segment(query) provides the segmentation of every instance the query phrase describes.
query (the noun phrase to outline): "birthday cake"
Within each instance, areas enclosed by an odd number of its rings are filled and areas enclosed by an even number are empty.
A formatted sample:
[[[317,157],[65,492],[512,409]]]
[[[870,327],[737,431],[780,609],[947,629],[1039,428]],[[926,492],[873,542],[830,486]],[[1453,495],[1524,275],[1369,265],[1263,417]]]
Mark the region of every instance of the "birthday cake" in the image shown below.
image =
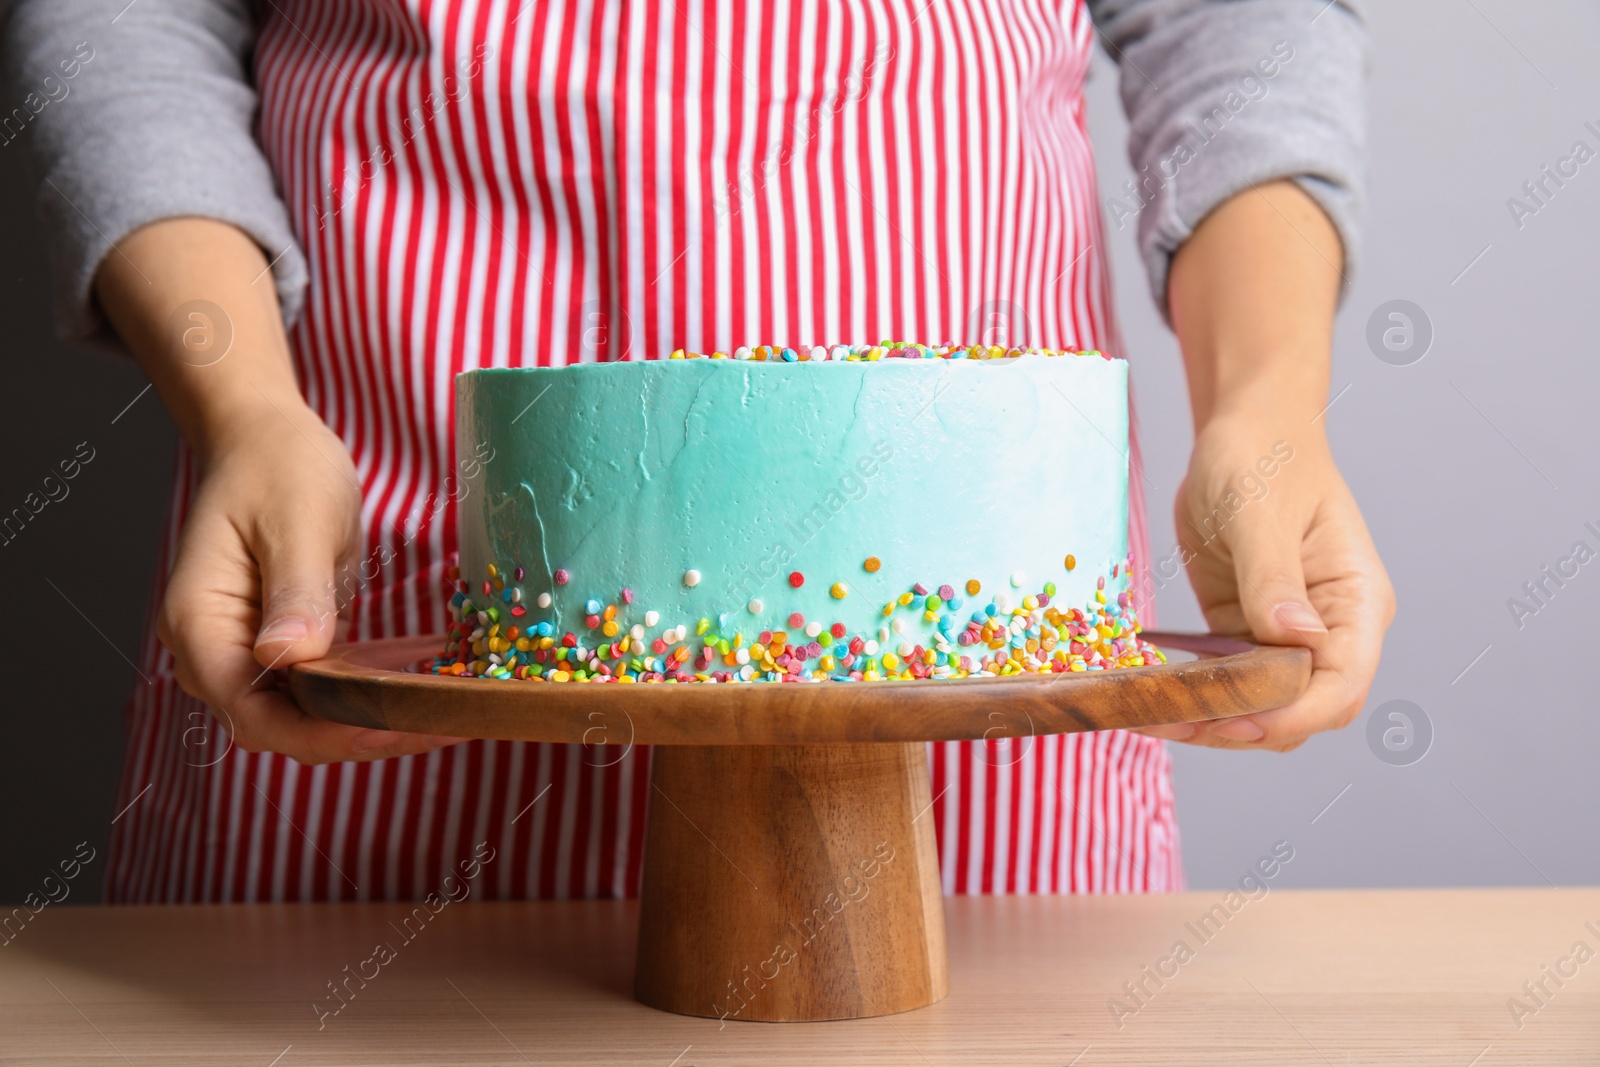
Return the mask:
[[[1126,363],[1092,352],[886,344],[827,349],[741,348],[729,355],[674,352],[671,359],[471,371],[456,378],[457,448],[484,457],[480,487],[459,502],[460,565],[450,606],[453,624],[435,673],[554,682],[850,682],[1091,671],[1161,662],[1161,654],[1140,638],[1128,560],[1128,416]]]

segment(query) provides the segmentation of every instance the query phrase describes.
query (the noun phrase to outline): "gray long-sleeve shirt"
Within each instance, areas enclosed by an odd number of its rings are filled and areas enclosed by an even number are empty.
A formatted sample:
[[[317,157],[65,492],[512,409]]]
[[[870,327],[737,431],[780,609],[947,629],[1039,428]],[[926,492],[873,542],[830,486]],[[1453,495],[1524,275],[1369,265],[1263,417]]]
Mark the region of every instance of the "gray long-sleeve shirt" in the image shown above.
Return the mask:
[[[0,24],[14,109],[0,113],[0,152],[29,131],[42,178],[39,201],[56,272],[59,328],[71,340],[111,340],[91,294],[95,270],[123,237],[149,222],[176,216],[209,216],[241,227],[268,252],[286,318],[293,322],[303,301],[308,273],[271,170],[252,133],[256,99],[249,75],[255,16],[248,0],[0,0]],[[1344,241],[1347,262],[1354,261],[1363,174],[1366,31],[1358,0],[1089,0],[1090,11],[1120,70],[1121,96],[1131,123],[1129,151],[1137,177],[1103,205],[1109,227],[1135,225],[1156,302],[1163,312],[1170,258],[1212,208],[1263,180],[1292,177],[1326,210]]]

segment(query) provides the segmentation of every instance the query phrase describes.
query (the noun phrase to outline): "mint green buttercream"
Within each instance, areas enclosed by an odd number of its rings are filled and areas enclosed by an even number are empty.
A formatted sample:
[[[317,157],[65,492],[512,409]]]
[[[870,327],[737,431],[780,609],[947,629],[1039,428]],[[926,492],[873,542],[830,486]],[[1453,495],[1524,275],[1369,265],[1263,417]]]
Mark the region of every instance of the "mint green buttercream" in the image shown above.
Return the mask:
[[[1127,364],[1094,356],[1028,356],[993,360],[899,359],[792,363],[694,359],[472,371],[457,377],[457,451],[485,456],[483,489],[461,501],[462,574],[475,588],[492,562],[506,573],[521,565],[527,624],[544,620],[584,636],[585,601],[616,604],[624,634],[650,610],[661,613],[654,631],[713,620],[706,638],[789,629],[790,613],[873,637],[888,623],[881,608],[921,582],[930,594],[953,585],[960,607],[942,607],[964,621],[1002,592],[1013,604],[1055,582],[1058,607],[1081,606],[1093,599],[1097,580],[1128,558]],[[897,608],[906,639],[926,645],[935,628],[919,612]],[[1105,588],[1111,600],[1128,585],[1125,565]],[[869,555],[882,560],[876,574],[863,569]],[[541,592],[554,596],[549,610],[535,606]],[[843,600],[829,595],[834,582],[848,587]],[[970,578],[983,585],[978,597],[965,591]],[[805,575],[801,589],[788,583],[793,570]],[[571,575],[565,587],[553,581],[557,569]],[[689,570],[701,573],[698,586],[685,585]]]

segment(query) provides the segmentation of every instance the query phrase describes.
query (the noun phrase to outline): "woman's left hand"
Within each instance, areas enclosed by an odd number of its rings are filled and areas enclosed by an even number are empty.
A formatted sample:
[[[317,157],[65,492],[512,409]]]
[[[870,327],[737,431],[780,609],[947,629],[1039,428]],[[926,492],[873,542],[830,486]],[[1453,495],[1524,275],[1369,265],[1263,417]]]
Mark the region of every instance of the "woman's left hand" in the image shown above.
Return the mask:
[[[1313,672],[1308,691],[1289,705],[1269,711],[1209,722],[1142,728],[1141,734],[1213,747],[1294,750],[1313,734],[1346,726],[1359,714],[1377,669],[1384,634],[1396,611],[1392,587],[1358,508],[1332,458],[1323,433],[1317,426],[1293,428],[1236,415],[1214,418],[1200,433],[1175,507],[1182,557],[1210,629],[1217,633],[1249,635],[1261,643],[1306,646],[1313,651]]]

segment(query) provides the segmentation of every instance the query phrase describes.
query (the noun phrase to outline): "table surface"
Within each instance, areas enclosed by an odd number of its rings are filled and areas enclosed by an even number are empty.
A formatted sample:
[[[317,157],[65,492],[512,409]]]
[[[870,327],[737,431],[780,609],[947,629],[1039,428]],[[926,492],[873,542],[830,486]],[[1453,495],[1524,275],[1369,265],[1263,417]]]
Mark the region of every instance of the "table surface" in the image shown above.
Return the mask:
[[[844,1023],[762,1024],[677,1017],[639,1006],[630,997],[636,906],[619,902],[449,903],[404,927],[410,905],[379,904],[116,908],[48,905],[0,949],[0,1064],[474,1065],[591,1064],[665,1066],[850,1064],[941,1065],[1308,1064],[1571,1065],[1600,1063],[1600,937],[1600,889],[1271,891],[1254,900],[1213,892],[1157,896],[958,898],[947,901],[953,993],[931,1009]],[[354,993],[337,1013],[319,1019],[317,1005],[336,1006],[328,985],[342,979]],[[389,943],[393,956],[369,963],[378,942]],[[1520,1020],[1512,1015],[1512,997],[1527,1005]],[[1537,1000],[1523,986],[1544,981]],[[363,988],[347,974],[374,975]],[[1144,983],[1137,999],[1123,984]]]

